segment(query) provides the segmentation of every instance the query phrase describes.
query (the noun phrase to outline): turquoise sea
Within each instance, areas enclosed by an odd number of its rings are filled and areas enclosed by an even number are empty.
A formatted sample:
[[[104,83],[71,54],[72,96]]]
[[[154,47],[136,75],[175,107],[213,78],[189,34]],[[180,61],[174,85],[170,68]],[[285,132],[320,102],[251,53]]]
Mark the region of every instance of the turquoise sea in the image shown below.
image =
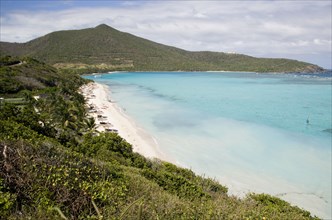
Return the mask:
[[[96,82],[109,85],[111,90],[111,97],[139,126],[143,128],[156,139],[162,152],[178,165],[189,168],[200,174],[215,178],[229,187],[229,192],[243,195],[248,192],[263,192],[278,196],[313,212],[321,217],[331,218],[331,175],[332,83],[331,72],[323,74],[267,74],[224,72],[137,72],[133,73],[116,73],[86,76]]]

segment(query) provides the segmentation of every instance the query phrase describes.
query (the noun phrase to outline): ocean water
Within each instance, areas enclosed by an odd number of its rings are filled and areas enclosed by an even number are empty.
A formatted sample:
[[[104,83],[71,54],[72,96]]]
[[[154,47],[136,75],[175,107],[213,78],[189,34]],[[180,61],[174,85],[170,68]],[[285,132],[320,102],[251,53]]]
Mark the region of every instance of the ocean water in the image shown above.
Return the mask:
[[[278,196],[313,212],[322,218],[331,218],[331,164],[332,94],[331,73],[319,74],[267,74],[224,72],[219,73],[213,72],[141,72],[137,73],[113,73],[85,77],[110,86],[112,99],[143,128],[156,139],[162,152],[176,164],[189,168],[200,174],[215,178],[229,187],[230,194],[244,195],[249,192],[267,193]]]

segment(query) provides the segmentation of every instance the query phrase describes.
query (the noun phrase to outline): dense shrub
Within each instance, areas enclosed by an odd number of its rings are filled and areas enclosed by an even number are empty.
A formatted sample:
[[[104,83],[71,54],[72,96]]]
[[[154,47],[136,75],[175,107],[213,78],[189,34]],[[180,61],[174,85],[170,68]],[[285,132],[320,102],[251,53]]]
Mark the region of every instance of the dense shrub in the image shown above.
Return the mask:
[[[23,141],[0,141],[1,163],[0,162],[1,171],[0,175],[2,187],[0,192],[5,196],[2,201],[3,207],[3,211],[7,213],[10,208],[12,213],[25,212],[28,216],[33,214],[34,210],[40,209],[47,213],[52,214],[52,208],[57,207],[67,216],[73,218],[83,217],[94,214],[93,201],[100,207],[107,205],[114,207],[114,212],[125,196],[126,190],[126,183],[120,171],[107,169],[107,166],[99,166],[83,157],[79,154],[71,152],[59,146],[55,146],[47,141],[40,142],[37,146]]]

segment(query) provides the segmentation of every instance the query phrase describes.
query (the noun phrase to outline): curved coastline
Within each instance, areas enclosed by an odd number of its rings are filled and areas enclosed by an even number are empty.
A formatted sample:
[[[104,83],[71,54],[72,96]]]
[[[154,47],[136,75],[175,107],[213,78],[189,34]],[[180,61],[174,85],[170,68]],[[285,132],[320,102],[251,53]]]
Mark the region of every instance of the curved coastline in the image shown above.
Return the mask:
[[[137,125],[134,120],[129,117],[117,104],[112,101],[109,87],[105,85],[93,82],[86,85],[81,88],[83,93],[88,100],[88,103],[96,106],[96,109],[101,110],[103,115],[107,117],[107,122],[111,124],[113,128],[118,130],[119,135],[132,145],[134,151],[139,153],[148,158],[157,158],[163,160],[168,161],[173,163],[171,159],[167,157],[160,150],[157,141],[149,134]],[[321,208],[319,204],[322,204],[322,198],[316,195],[309,193],[303,193],[294,192],[296,193],[289,192],[287,193],[272,193],[272,194],[302,208],[304,208],[314,214],[327,219],[328,217]],[[231,192],[231,194],[240,197],[244,197],[248,192],[259,191],[261,190],[248,189],[243,191],[238,189]],[[98,124],[98,115],[100,113],[91,113],[91,116],[93,116]],[[229,186],[233,185],[231,180],[221,181]],[[103,131],[106,127],[99,125],[97,130]],[[308,198],[304,200],[299,200],[299,194],[303,197]]]
[[[133,119],[126,115],[120,107],[115,103],[110,100],[112,100],[109,94],[110,92],[108,86],[93,82],[92,82],[86,85],[85,85],[80,88],[81,93],[83,94],[87,101],[87,105],[93,110],[89,112],[89,115],[95,119],[97,126],[97,131],[106,131],[107,129],[111,129],[116,132],[124,139],[133,146],[133,150],[138,153],[146,157],[151,158],[156,158],[165,160],[169,160],[159,149],[156,139],[149,134],[143,129],[138,126]]]

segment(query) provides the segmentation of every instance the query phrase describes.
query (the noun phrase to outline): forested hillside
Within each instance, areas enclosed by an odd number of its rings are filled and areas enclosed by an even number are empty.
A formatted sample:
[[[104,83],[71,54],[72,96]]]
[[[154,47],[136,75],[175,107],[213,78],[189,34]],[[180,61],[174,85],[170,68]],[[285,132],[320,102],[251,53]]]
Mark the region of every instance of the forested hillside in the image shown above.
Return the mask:
[[[79,30],[59,31],[48,34],[44,36],[25,43],[16,43],[0,42],[0,51],[2,55],[26,56],[30,56],[52,65],[58,68],[75,70],[82,73],[101,72],[116,70],[143,71],[242,71],[265,72],[309,72],[322,71],[323,69],[313,64],[287,59],[277,59],[257,58],[240,54],[233,54],[217,52],[191,52],[157,43],[126,33],[117,30],[106,25],[99,25],[98,27]]]

